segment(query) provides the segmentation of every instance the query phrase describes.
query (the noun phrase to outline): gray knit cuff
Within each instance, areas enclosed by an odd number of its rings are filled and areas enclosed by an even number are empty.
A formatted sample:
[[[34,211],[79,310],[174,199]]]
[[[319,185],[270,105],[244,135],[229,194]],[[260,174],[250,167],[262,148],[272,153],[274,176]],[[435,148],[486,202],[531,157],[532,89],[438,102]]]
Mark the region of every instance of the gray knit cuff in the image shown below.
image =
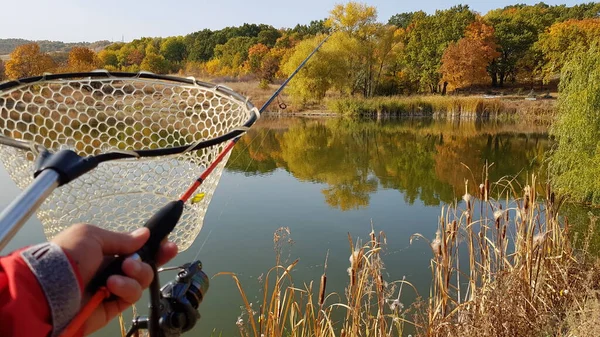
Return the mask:
[[[53,329],[52,336],[58,336],[80,309],[81,297],[81,291],[77,277],[67,257],[59,246],[53,243],[43,243],[29,248],[21,252],[21,256],[37,279],[45,294],[51,313]]]

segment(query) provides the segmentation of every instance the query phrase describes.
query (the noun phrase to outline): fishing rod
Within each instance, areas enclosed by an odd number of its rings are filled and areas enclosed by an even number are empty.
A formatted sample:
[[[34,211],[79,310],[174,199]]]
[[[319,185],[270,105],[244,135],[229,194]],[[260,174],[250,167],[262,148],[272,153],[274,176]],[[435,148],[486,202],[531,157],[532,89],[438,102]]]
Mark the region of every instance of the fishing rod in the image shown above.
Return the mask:
[[[230,140],[214,160],[179,198],[166,204],[143,225],[150,230],[150,237],[143,247],[130,257],[121,256],[116,258],[90,282],[87,291],[94,294],[89,301],[66,329],[61,336],[68,337],[75,335],[96,307],[102,302],[112,297],[105,287],[107,279],[112,275],[123,275],[121,265],[126,258],[134,258],[148,263],[152,266],[154,273],[154,279],[150,287],[150,318],[135,318],[128,336],[141,329],[148,329],[150,337],[161,336],[177,336],[183,332],[191,330],[196,322],[198,315],[196,310],[208,289],[208,277],[203,273],[201,263],[197,261],[181,267],[176,280],[159,290],[158,272],[155,266],[155,257],[162,241],[173,231],[183,213],[184,205],[229,153],[243,134],[240,134]],[[328,34],[313,50],[262,106],[258,112],[258,116],[264,112],[292,79],[298,73],[329,38],[332,34]],[[186,308],[181,312],[173,308]],[[244,132],[250,127],[243,126]]]

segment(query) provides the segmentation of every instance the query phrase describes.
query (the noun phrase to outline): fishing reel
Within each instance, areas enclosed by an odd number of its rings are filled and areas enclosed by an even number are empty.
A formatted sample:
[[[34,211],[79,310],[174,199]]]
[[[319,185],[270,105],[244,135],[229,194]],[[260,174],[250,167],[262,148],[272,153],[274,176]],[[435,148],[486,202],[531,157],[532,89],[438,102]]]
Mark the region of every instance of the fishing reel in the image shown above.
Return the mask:
[[[138,331],[142,329],[148,330],[151,337],[177,337],[193,328],[200,317],[198,308],[209,288],[209,278],[202,270],[202,263],[198,260],[179,267],[165,268],[158,270],[154,269],[155,278],[150,288],[150,316],[138,316],[133,319],[133,324],[127,336],[132,336]],[[158,272],[178,269],[176,278],[158,290]]]

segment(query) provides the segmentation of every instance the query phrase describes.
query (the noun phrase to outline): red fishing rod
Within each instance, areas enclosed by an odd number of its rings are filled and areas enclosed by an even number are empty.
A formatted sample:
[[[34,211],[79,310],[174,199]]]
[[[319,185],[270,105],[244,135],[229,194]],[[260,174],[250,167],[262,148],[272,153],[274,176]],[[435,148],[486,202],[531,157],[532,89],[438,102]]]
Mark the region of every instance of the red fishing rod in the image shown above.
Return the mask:
[[[109,265],[95,276],[88,286],[86,290],[93,295],[60,336],[65,337],[75,336],[96,308],[104,301],[113,297],[105,286],[108,278],[113,275],[124,275],[121,268],[123,261],[127,258],[133,258],[150,264],[154,271],[154,280],[150,288],[151,295],[150,316],[147,328],[151,337],[155,337],[160,335],[158,306],[156,301],[151,301],[159,294],[157,274],[155,264],[155,257],[160,247],[161,242],[165,240],[175,227],[182,216],[185,204],[206,179],[223,160],[241,137],[241,135],[230,140],[215,159],[179,198],[166,204],[147,221],[144,226],[150,230],[150,237],[141,249],[133,255],[116,257]],[[321,47],[329,38],[331,34],[322,41],[313,50],[262,106],[259,111],[259,115],[265,111],[291,80],[305,65],[308,61]],[[203,297],[204,293],[199,295]]]

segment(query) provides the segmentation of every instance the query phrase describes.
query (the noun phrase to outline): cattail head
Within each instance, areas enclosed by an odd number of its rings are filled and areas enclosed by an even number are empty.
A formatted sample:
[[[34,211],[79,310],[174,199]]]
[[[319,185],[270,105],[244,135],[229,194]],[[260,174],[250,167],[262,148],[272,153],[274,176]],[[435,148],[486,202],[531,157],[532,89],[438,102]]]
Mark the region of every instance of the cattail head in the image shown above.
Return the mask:
[[[502,210],[496,210],[493,214],[495,221],[499,221],[502,217],[504,213],[504,211]]]
[[[524,189],[524,203],[523,207],[526,212],[529,208],[529,205],[531,197],[531,188],[528,184]]]
[[[327,279],[326,274],[322,274],[321,279],[319,293],[319,306],[322,306],[324,302],[325,297],[326,283]]]
[[[485,186],[483,183],[479,185],[479,195],[480,199],[484,200],[485,196]]]
[[[435,239],[431,242],[431,246],[433,251],[436,255],[442,255],[442,244],[440,236],[440,232],[439,229],[436,233],[436,235]]]
[[[546,237],[545,233],[537,233],[533,238],[533,242],[534,246],[536,246],[540,245],[544,243]]]

